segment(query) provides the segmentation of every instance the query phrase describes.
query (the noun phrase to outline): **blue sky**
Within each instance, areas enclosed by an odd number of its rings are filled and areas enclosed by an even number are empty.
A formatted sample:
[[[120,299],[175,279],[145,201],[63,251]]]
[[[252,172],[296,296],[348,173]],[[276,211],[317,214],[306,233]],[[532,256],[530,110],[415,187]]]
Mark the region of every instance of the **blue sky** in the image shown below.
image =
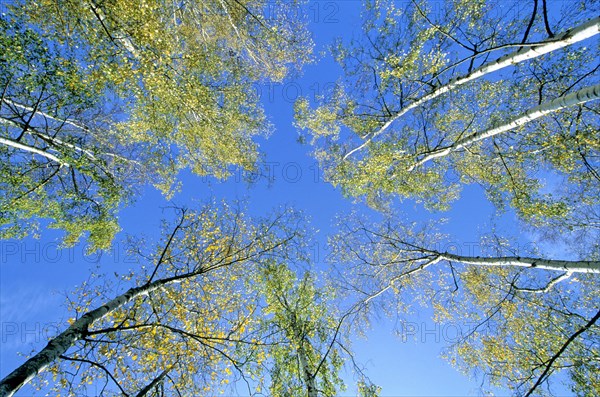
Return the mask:
[[[265,165],[272,171],[270,177],[263,176],[250,187],[239,172],[224,182],[194,176],[186,172],[182,173],[183,189],[173,198],[172,203],[184,206],[214,198],[241,199],[254,215],[264,215],[276,207],[285,204],[301,209],[311,216],[313,226],[321,232],[317,238],[323,248],[327,234],[333,231],[332,225],[335,215],[357,208],[374,216],[372,211],[343,197],[340,192],[322,180],[316,161],[310,157],[310,147],[297,143],[298,133],[293,126],[293,101],[301,94],[314,101],[314,95],[333,83],[341,72],[329,57],[325,57],[306,67],[302,76],[283,83],[257,86],[267,113],[276,129],[270,139],[260,140],[261,149],[265,154]],[[117,243],[111,255],[85,257],[83,244],[62,252],[56,249],[60,232],[43,230],[40,240],[0,241],[0,287],[1,345],[0,378],[4,376],[23,361],[16,353],[37,350],[45,345],[44,336],[50,336],[57,323],[64,323],[67,317],[63,296],[89,277],[91,269],[111,274],[114,270],[124,271],[129,265],[123,246]],[[407,338],[393,334],[394,325],[389,319],[374,323],[366,338],[355,340],[356,360],[365,365],[367,373],[375,383],[382,386],[382,396],[453,396],[478,395],[479,382],[462,375],[440,358],[441,349],[445,346],[444,335],[452,339],[452,330],[436,327],[430,319],[430,313],[425,310],[411,318],[412,335]],[[462,247],[477,242],[479,234],[491,220],[494,211],[480,190],[471,186],[463,191],[463,198],[455,204],[451,212],[443,214],[430,214],[408,200],[401,205],[402,211],[415,220],[444,216],[453,219],[446,228]],[[360,0],[330,1],[311,1],[303,10],[314,35],[317,55],[337,36],[349,37],[353,34],[360,34]],[[120,212],[122,229],[130,234],[158,232],[162,213],[161,208],[170,205],[156,190],[148,188],[137,204]],[[353,394],[352,379],[348,378],[348,396]]]

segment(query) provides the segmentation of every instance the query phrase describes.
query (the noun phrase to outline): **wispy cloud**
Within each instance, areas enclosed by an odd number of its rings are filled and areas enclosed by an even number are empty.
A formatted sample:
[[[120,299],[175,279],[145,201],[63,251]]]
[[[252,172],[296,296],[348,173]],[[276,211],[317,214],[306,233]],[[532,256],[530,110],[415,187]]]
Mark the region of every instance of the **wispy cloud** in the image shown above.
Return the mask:
[[[7,355],[13,355],[16,351],[25,352],[30,350],[33,345],[44,344],[48,337],[55,335],[64,312],[61,306],[63,300],[61,296],[51,291],[48,287],[40,285],[22,285],[8,286],[4,285],[0,294],[0,357],[4,360]]]

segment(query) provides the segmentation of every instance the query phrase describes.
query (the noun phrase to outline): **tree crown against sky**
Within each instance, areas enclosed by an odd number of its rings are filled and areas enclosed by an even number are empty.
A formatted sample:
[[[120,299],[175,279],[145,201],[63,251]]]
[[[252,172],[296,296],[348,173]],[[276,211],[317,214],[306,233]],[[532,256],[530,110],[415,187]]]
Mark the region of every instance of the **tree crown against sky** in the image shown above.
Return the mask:
[[[131,253],[140,259],[138,267],[110,282],[105,275],[98,274],[82,284],[76,293],[68,297],[69,310],[73,315],[64,331],[52,339],[46,347],[1,381],[0,390],[1,395],[11,395],[41,372],[34,382],[40,387],[51,380],[53,393],[93,393],[138,396],[142,393],[211,394],[244,384],[250,394],[270,389],[274,394],[301,393],[310,384],[314,393],[335,394],[343,384],[337,374],[348,351],[334,311],[326,303],[329,298],[316,285],[316,277],[306,270],[303,277],[296,279],[296,271],[306,266],[308,240],[302,215],[287,207],[265,219],[252,219],[235,206],[213,202],[196,210],[175,208],[173,219],[164,223],[161,237],[156,241],[133,239],[129,241]],[[295,358],[301,351],[303,367],[297,369]]]
[[[250,392],[314,396],[335,394],[344,386],[338,373],[349,354],[346,333],[361,329],[377,307],[398,317],[413,299],[432,304],[437,321],[468,321],[479,326],[449,349],[448,359],[465,372],[483,372],[486,384],[500,384],[523,394],[548,392],[557,373],[567,373],[566,385],[579,395],[593,395],[600,387],[597,377],[598,197],[597,49],[588,45],[598,31],[597,11],[589,1],[563,8],[544,2],[458,2],[366,1],[364,32],[348,45],[340,41],[332,51],[347,73],[337,89],[315,109],[306,100],[297,103],[298,125],[309,129],[327,178],[350,196],[365,197],[375,208],[383,208],[390,196],[414,197],[435,209],[451,207],[463,184],[479,183],[493,203],[512,212],[550,238],[558,235],[570,244],[578,240],[578,259],[509,253],[476,257],[436,249],[443,236],[434,228],[419,228],[389,218],[378,224],[340,225],[344,232],[332,239],[337,267],[327,268],[331,285],[295,263],[308,241],[292,211],[274,219],[245,223],[238,212],[208,207],[198,212],[182,210],[180,223],[167,224],[163,238],[153,251],[142,241],[136,245],[148,266],[122,278],[131,289],[122,294],[110,285],[94,290],[83,286],[73,307],[76,319],[58,339],[63,348],[44,374],[58,391],[93,393],[86,383],[123,394],[206,393],[243,384]],[[301,64],[310,40],[293,12],[265,18],[260,10],[266,3],[229,1],[167,3],[143,1],[67,2],[59,9],[53,1],[25,2],[2,17],[3,75],[2,120],[3,179],[8,195],[2,206],[5,236],[23,236],[36,218],[50,218],[70,233],[67,242],[74,242],[86,230],[94,247],[106,246],[119,228],[114,214],[136,195],[135,187],[150,182],[171,192],[177,171],[187,167],[201,175],[228,176],[229,166],[250,167],[258,158],[255,139],[269,129],[252,89],[254,81],[283,79],[288,63]],[[361,379],[359,392],[374,397],[379,388]],[[36,373],[43,361],[26,361],[26,374]],[[500,235],[491,246],[512,249]],[[280,240],[287,250],[263,244]],[[169,277],[185,277],[185,281],[170,284]],[[297,4],[280,2],[283,11]]]
[[[349,43],[341,41],[332,48],[345,73],[336,91],[315,108],[307,100],[297,103],[298,125],[308,131],[315,146],[315,155],[325,170],[326,178],[349,196],[362,197],[376,207],[390,197],[413,198],[432,208],[445,209],[459,197],[462,184],[477,184],[484,187],[489,199],[500,208],[512,207],[524,221],[538,227],[567,219],[564,230],[578,228],[576,221],[597,204],[598,190],[597,158],[598,154],[598,74],[597,55],[598,13],[593,2],[564,3],[540,2],[415,2],[367,1],[363,34]]]
[[[67,1],[59,4],[53,1],[16,1],[5,5],[7,11],[2,14],[0,43],[3,56],[0,65],[2,140],[2,188],[6,193],[1,202],[2,234],[8,238],[35,233],[37,219],[49,218],[52,226],[67,231],[65,243],[71,244],[88,232],[93,248],[107,248],[118,228],[116,210],[132,201],[143,184],[150,183],[170,195],[176,188],[178,170],[189,168],[196,174],[226,178],[233,167],[252,170],[260,156],[254,137],[267,135],[271,129],[252,84],[263,81],[279,81],[309,60],[312,44],[303,20],[289,17],[298,6],[295,2],[272,3],[273,16],[265,13],[266,1],[188,1],[169,4],[163,2],[141,1]]]
[[[339,233],[331,238],[332,252],[331,265],[345,275],[343,287],[361,305],[367,319],[379,312],[394,317],[398,333],[407,333],[406,324],[410,323],[411,313],[423,307],[431,308],[436,323],[451,327],[453,334],[442,355],[464,373],[476,376],[481,380],[483,390],[496,386],[502,386],[521,396],[549,393],[560,381],[578,395],[594,395],[600,388],[600,382],[596,376],[598,352],[597,343],[599,335],[598,284],[600,261],[549,260],[534,251],[513,253],[515,243],[496,234],[482,238],[477,251],[455,253],[444,250],[453,238],[440,232],[439,225],[404,222],[395,214],[377,223],[356,214],[340,219]]]
[[[335,90],[315,103],[303,99],[296,104],[297,125],[305,130],[329,182],[340,187],[346,196],[364,198],[368,204],[391,214],[387,224],[351,227],[336,239],[339,255],[334,258],[365,305],[395,313],[413,299],[432,303],[437,321],[470,321],[478,327],[469,335],[463,335],[447,357],[468,372],[482,374],[485,381],[526,395],[551,391],[550,375],[570,368],[570,390],[581,395],[594,395],[600,387],[596,378],[581,381],[597,369],[597,276],[598,256],[599,131],[598,36],[600,29],[597,6],[589,2],[570,3],[532,2],[413,2],[367,1],[362,35],[348,42],[341,39],[331,48],[344,73]],[[435,242],[441,238],[437,230],[419,231],[396,221],[395,198],[413,199],[434,210],[449,210],[466,184],[478,184],[500,212],[514,213],[519,219],[517,225],[567,248],[551,261],[525,253],[491,254],[486,258],[436,251]],[[499,235],[493,244],[504,253],[512,247]],[[583,261],[558,261],[567,257]]]
[[[352,356],[346,319],[355,313],[342,313],[334,308],[336,291],[327,283],[327,277],[310,269],[310,231],[302,214],[288,207],[275,211],[269,218],[251,218],[236,205],[212,202],[196,209],[172,208],[173,215],[163,222],[161,235],[156,241],[132,238],[128,242],[130,253],[139,259],[137,266],[113,278],[102,274],[94,274],[66,299],[71,316],[60,335],[51,338],[48,345],[0,381],[0,395],[10,396],[31,381],[40,390],[50,383],[50,389],[58,395],[87,395],[91,394],[136,396],[174,394],[181,395],[213,395],[217,393],[233,393],[241,388],[251,395],[305,395],[311,396],[334,395],[346,388],[339,371]],[[355,363],[349,367],[356,372],[365,396],[375,388]]]

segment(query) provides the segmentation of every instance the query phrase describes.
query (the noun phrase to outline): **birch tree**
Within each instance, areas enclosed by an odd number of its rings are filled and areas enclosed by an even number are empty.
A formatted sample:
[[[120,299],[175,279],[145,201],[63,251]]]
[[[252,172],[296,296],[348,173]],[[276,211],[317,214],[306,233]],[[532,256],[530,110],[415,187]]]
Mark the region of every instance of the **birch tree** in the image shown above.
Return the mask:
[[[208,206],[197,211],[180,210],[178,218],[165,225],[164,235],[152,252],[148,241],[131,244],[141,259],[141,268],[122,276],[118,283],[130,286],[117,288],[103,277],[97,286],[83,284],[68,306],[74,315],[61,333],[50,339],[48,345],[28,359],[0,382],[0,396],[11,396],[30,381],[43,387],[43,380],[51,383],[52,393],[63,394],[141,395],[157,388],[169,394],[191,395],[226,390],[228,383],[243,380],[245,365],[261,366],[266,359],[263,351],[265,343],[257,315],[261,298],[255,282],[260,268],[274,261],[294,261],[302,231],[297,214],[291,212],[281,213],[268,219],[252,220],[233,208]]]
[[[53,226],[67,231],[66,243],[72,243],[87,232],[95,248],[107,247],[118,228],[115,219],[117,208],[135,198],[136,188],[150,182],[170,195],[177,187],[176,180],[178,170],[188,168],[197,174],[226,178],[235,166],[252,170],[259,156],[253,137],[267,135],[271,129],[252,87],[253,82],[279,81],[308,60],[312,44],[301,19],[291,17],[299,4],[278,1],[265,12],[266,2],[224,1],[167,3],[154,1],[73,1],[61,2],[49,1],[18,1],[7,4],[1,18],[0,49],[4,55],[0,63],[0,85],[2,92],[0,104],[0,149],[3,157],[1,186],[7,193],[0,203],[3,237],[16,237],[34,233],[39,218],[53,219]]]
[[[287,266],[273,264],[263,270],[263,286],[266,299],[265,316],[265,324],[272,335],[274,342],[268,352],[268,357],[273,361],[270,377],[269,391],[271,395],[307,396],[312,397],[337,395],[344,390],[345,386],[338,374],[350,351],[348,347],[348,328],[344,321],[345,317],[338,313],[333,304],[333,291],[329,288],[318,288],[316,277],[308,271],[299,279]]]
[[[0,202],[0,234],[4,237],[17,237],[36,232],[36,219],[49,218],[54,220],[54,226],[68,231],[65,242],[72,243],[87,229],[91,245],[104,248],[118,229],[114,216],[115,207],[130,200],[134,191],[130,186],[140,179],[131,172],[137,169],[141,178],[143,172],[130,155],[134,154],[128,146],[119,143],[118,135],[110,133],[105,127],[108,114],[101,109],[102,105],[98,99],[99,87],[87,78],[81,78],[77,59],[71,54],[60,54],[46,42],[40,34],[3,14],[1,18],[0,44],[3,55],[0,65],[0,82],[2,89],[0,108],[1,153],[0,182],[3,192]],[[83,125],[72,118],[94,121]]]
[[[373,1],[367,3],[362,38],[347,44],[340,41],[333,48],[333,54],[345,71],[337,90],[313,109],[307,101],[297,102],[297,124],[308,131],[326,178],[349,196],[362,197],[376,207],[393,197],[414,199],[433,209],[446,209],[457,199],[464,184],[480,184],[500,210],[511,206],[524,221],[537,227],[582,215],[596,202],[598,181],[598,91],[597,39],[599,32],[598,10],[593,2],[582,2],[575,8],[571,3],[549,8],[545,2],[424,2],[416,0],[399,9],[394,2]],[[549,188],[546,180],[558,180],[561,189]]]
[[[409,336],[408,313],[423,304],[433,309],[433,320],[450,331],[444,336],[447,343],[444,356],[461,371],[479,377],[484,391],[490,386],[504,386],[519,395],[544,395],[561,381],[578,396],[596,395],[600,387],[598,376],[598,342],[600,335],[598,296],[600,260],[559,260],[546,258],[538,252],[511,252],[511,244],[495,235],[482,240],[480,244],[462,245],[439,233],[433,225],[403,224],[391,218],[377,225],[354,219],[343,224],[342,232],[332,240],[335,254],[331,259],[342,265],[348,281],[346,288],[355,291],[355,299],[371,312],[383,310],[396,318],[400,335]],[[453,253],[443,247],[453,247]]]

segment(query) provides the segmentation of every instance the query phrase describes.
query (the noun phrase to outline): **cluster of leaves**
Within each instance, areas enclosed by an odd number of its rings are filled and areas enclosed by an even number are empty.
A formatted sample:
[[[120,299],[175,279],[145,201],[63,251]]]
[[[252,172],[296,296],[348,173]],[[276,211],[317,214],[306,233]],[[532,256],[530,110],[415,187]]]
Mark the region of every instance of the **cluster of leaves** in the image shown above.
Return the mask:
[[[155,243],[131,238],[129,251],[139,259],[139,268],[119,277],[116,284],[103,275],[95,275],[68,298],[68,310],[74,314],[65,331],[52,339],[49,345],[0,383],[0,392],[14,392],[14,384],[22,385],[28,375],[17,371],[35,374],[45,365],[48,369],[33,382],[41,389],[51,381],[50,389],[57,395],[117,395],[136,396],[174,394],[181,395],[214,395],[218,392],[229,393],[246,384],[249,395],[260,394],[267,389],[274,395],[334,396],[345,387],[339,373],[349,354],[347,316],[332,309],[334,289],[318,284],[316,275],[305,269],[303,277],[297,277],[295,267],[306,263],[308,245],[301,214],[287,208],[267,219],[253,219],[227,204],[212,203],[198,210],[178,209],[175,220],[165,222],[161,239]],[[363,380],[364,395],[375,395],[376,388]]]
[[[465,254],[448,252],[441,248],[453,246],[449,237],[439,232],[437,226],[403,222],[392,216],[377,224],[358,217],[341,218],[340,232],[331,239],[334,254],[330,259],[339,265],[349,283],[344,285],[363,306],[367,316],[379,311],[397,317],[402,325],[410,312],[424,306],[433,308],[433,320],[459,333],[450,337],[444,356],[464,373],[481,376],[482,387],[503,386],[520,395],[543,394],[554,386],[553,375],[564,374],[558,378],[578,396],[597,395],[600,385],[595,376],[585,377],[596,372],[598,367],[598,339],[600,328],[596,323],[600,316],[597,305],[600,262],[556,261],[554,270],[544,266],[540,258],[533,266],[526,259],[511,252],[511,244],[497,236],[482,239],[477,251]],[[587,274],[585,263],[591,263],[595,270]],[[535,251],[519,255],[536,255]]]
[[[584,381],[581,375],[597,373],[598,367],[598,351],[597,340],[600,335],[598,326],[588,326],[590,319],[597,318],[598,284],[597,275],[578,275],[547,289],[552,276],[511,269],[502,270],[471,267],[460,271],[461,293],[456,293],[449,299],[440,298],[436,305],[440,321],[453,321],[471,325],[450,348],[447,354],[449,360],[467,373],[478,367],[484,379],[492,385],[501,385],[524,395],[534,386],[546,383],[552,375],[562,372],[568,374],[568,387],[578,395],[593,395],[600,392],[600,383],[594,375]]]
[[[139,182],[150,182],[168,193],[173,191],[178,169],[189,168],[196,174],[226,178],[234,167],[253,170],[259,155],[253,137],[266,134],[271,130],[251,84],[266,80],[280,80],[308,60],[312,44],[302,20],[289,17],[299,5],[294,2],[278,2],[269,6],[278,15],[266,15],[266,1],[189,1],[170,3],[150,0],[130,1],[67,1],[59,4],[50,1],[17,1],[7,4],[1,20],[0,43],[4,55],[0,64],[2,139],[2,188],[9,193],[1,202],[3,236],[12,237],[33,233],[38,218],[51,218],[53,226],[67,230],[66,243],[72,243],[87,231],[95,248],[107,247],[116,231],[116,209],[130,200]]]
[[[497,60],[547,41],[560,40],[562,33],[587,21],[598,10],[589,2],[559,10],[535,9],[532,14],[530,3],[450,1],[441,3],[414,0],[401,9],[395,2],[367,1],[363,36],[347,44],[340,42],[332,49],[345,74],[336,94],[326,99],[314,110],[306,100],[297,103],[298,124],[312,136],[316,156],[325,170],[326,178],[349,196],[365,198],[376,207],[391,197],[415,199],[434,209],[448,209],[450,202],[458,198],[461,185],[480,184],[498,208],[512,207],[523,220],[538,227],[566,217],[586,212],[588,203],[597,204],[598,103],[590,102],[558,111],[551,115],[459,147],[462,138],[502,125],[527,110],[594,84],[598,78],[597,52],[586,43],[570,45],[490,73],[484,68]],[[457,85],[453,84],[480,69],[478,76]],[[447,178],[449,171],[461,178]],[[578,206],[583,197],[587,206]],[[545,180],[557,181],[550,185]]]
[[[38,32],[3,14],[0,20],[0,49],[4,55],[0,61],[0,81],[3,91],[0,113],[2,137],[19,148],[5,144],[0,146],[2,159],[0,185],[5,193],[0,201],[2,238],[18,237],[34,232],[38,218],[51,218],[54,222],[52,226],[65,229],[68,233],[66,243],[73,243],[84,230],[88,230],[91,244],[97,247],[106,247],[118,229],[114,213],[116,207],[130,199],[132,192],[123,182],[129,178],[129,162],[112,152],[121,151],[116,138],[104,132],[103,125],[101,86],[79,74],[80,66],[74,54],[48,44]],[[68,121],[84,117],[95,120],[94,126],[84,127]],[[97,133],[91,131],[80,132],[92,127]]]
[[[343,383],[339,376],[343,361],[344,338],[345,333],[340,331],[343,320],[333,307],[333,291],[329,288],[317,288],[315,276],[308,272],[299,280],[294,272],[285,265],[274,264],[264,269],[262,282],[266,304],[264,312],[264,322],[275,336],[275,341],[281,339],[281,343],[274,343],[268,354],[273,363],[273,368],[271,372],[270,389],[271,395],[286,396],[306,395],[311,396],[333,396],[339,391],[343,391]]]
[[[331,50],[345,72],[345,80],[314,110],[306,99],[296,103],[297,125],[308,130],[327,179],[346,193],[381,208],[393,197],[414,198],[432,209],[448,209],[464,184],[479,184],[499,209],[511,208],[528,225],[569,241],[578,238],[580,262],[498,255],[485,258],[457,255],[433,248],[446,238],[429,225],[420,228],[388,220],[374,227],[355,219],[333,238],[334,259],[345,266],[337,283],[322,282],[311,270],[297,273],[294,264],[306,261],[306,234],[297,214],[288,210],[269,219],[251,220],[235,209],[213,205],[197,211],[181,210],[175,222],[165,224],[163,238],[151,250],[147,241],[131,242],[144,265],[121,279],[130,289],[117,296],[113,285],[92,288],[84,284],[69,307],[75,314],[65,332],[0,383],[1,393],[48,366],[55,394],[149,395],[208,395],[233,389],[245,381],[250,394],[267,389],[274,395],[334,395],[345,388],[339,374],[348,356],[349,319],[368,321],[371,308],[382,308],[396,315],[411,308],[410,300],[433,305],[436,321],[476,325],[448,350],[448,359],[466,372],[481,370],[490,384],[506,386],[519,393],[538,393],[554,372],[567,371],[571,389],[579,395],[599,395],[598,364],[598,229],[600,134],[596,90],[586,91],[598,78],[597,52],[577,43],[518,59],[531,48],[557,45],[571,38],[565,29],[583,25],[586,13],[598,14],[591,1],[557,11],[517,2],[504,3],[458,0],[441,3],[414,0],[400,8],[395,1],[367,0],[363,38],[347,45],[339,41]],[[35,232],[39,219],[46,218],[68,233],[64,243],[73,244],[87,232],[93,248],[108,247],[118,229],[116,211],[135,197],[136,188],[149,181],[168,194],[174,192],[177,172],[187,167],[197,174],[227,178],[232,166],[252,169],[259,155],[253,137],[269,133],[269,126],[251,86],[262,79],[280,80],[307,60],[311,42],[293,10],[297,2],[278,1],[270,18],[263,13],[268,1],[226,0],[163,2],[144,0],[62,1],[12,1],[0,18],[0,100],[0,188],[7,192],[0,201],[0,237],[21,237]],[[359,395],[377,396],[379,388],[364,380],[359,385]],[[343,299],[357,301],[345,314],[336,308]],[[490,72],[491,59],[514,61]],[[548,104],[554,106],[549,117],[539,116]],[[395,301],[378,299],[393,290]],[[351,294],[339,296],[339,283]]]
[[[339,235],[333,239],[337,261],[346,264],[343,270],[358,298],[368,309],[384,309],[395,315],[409,308],[411,300],[433,304],[436,320],[478,324],[475,330],[456,343],[448,357],[466,372],[484,373],[489,384],[500,384],[522,394],[541,393],[551,374],[565,370],[570,374],[569,386],[579,395],[597,395],[600,387],[594,376],[584,377],[597,371],[597,305],[599,173],[598,49],[592,42],[571,41],[576,32],[589,27],[591,38],[598,34],[597,3],[586,1],[549,6],[545,1],[532,3],[467,1],[432,2],[413,0],[409,3],[377,0],[367,1],[362,37],[349,43],[338,42],[331,50],[345,72],[334,94],[313,107],[306,99],[296,103],[297,125],[309,132],[315,154],[325,171],[325,177],[348,196],[362,198],[372,206],[386,211],[392,198],[412,199],[433,210],[448,210],[464,185],[479,184],[499,211],[511,210],[535,236],[564,242],[576,257],[592,261],[595,274],[572,276],[571,263],[557,261],[545,270],[530,269],[538,265],[515,256],[494,255],[486,259],[453,255],[433,248],[444,239],[435,229],[389,221],[374,226],[352,220],[343,224]],[[588,271],[584,263],[577,271]],[[394,299],[383,293],[394,291]]]
[[[251,394],[260,391],[269,380],[271,389],[294,394],[306,388],[304,381],[292,386],[298,380],[296,363],[293,358],[300,351],[306,352],[320,391],[333,396],[341,383],[336,373],[342,361],[336,349],[323,350],[332,333],[329,327],[334,315],[320,302],[309,275],[296,284],[294,272],[286,267],[301,259],[303,232],[299,215],[289,210],[267,219],[252,220],[237,209],[224,205],[213,204],[196,211],[178,209],[178,218],[165,224],[163,238],[155,244],[145,241],[131,240],[131,250],[140,260],[140,268],[120,277],[119,288],[156,286],[109,311],[103,316],[91,322],[79,339],[53,362],[47,372],[46,380],[52,379],[52,391],[58,395],[103,394],[140,395],[141,391],[185,395],[211,395],[245,381]],[[69,308],[76,316],[69,321],[72,328],[95,307],[105,305],[116,293],[114,284],[84,283],[69,301]],[[290,322],[292,318],[303,319],[301,331]],[[278,302],[292,301],[293,307],[282,308]],[[46,381],[41,378],[36,381],[41,387]]]

